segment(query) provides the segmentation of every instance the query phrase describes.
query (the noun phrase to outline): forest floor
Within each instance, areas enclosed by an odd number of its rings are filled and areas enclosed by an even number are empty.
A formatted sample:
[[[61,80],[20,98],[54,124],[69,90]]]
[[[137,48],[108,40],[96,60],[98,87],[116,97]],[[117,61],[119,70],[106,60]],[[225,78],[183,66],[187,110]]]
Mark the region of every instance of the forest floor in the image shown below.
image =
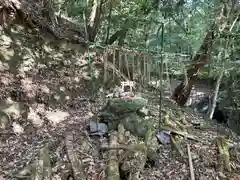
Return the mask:
[[[28,172],[28,167],[33,164],[38,160],[40,151],[43,147],[47,147],[49,151],[53,175],[53,179],[71,179],[72,171],[66,140],[70,135],[72,138],[71,146],[77,154],[81,154],[81,149],[83,145],[80,137],[84,136],[90,143],[95,144],[96,149],[92,150],[85,159],[86,164],[85,171],[89,180],[103,180],[104,169],[106,168],[106,161],[97,155],[98,151],[95,139],[91,139],[87,130],[87,126],[93,115],[99,111],[106,103],[103,99],[104,94],[101,90],[95,91],[96,100],[92,101],[90,97],[91,95],[86,84],[86,68],[79,68],[87,62],[82,56],[66,51],[61,54],[58,49],[51,48],[46,45],[36,45],[36,40],[27,41],[27,36],[19,35],[15,35],[15,46],[12,52],[9,48],[12,40],[6,36],[4,41],[6,45],[1,47],[2,55],[6,61],[2,61],[0,65],[0,85],[1,83],[0,95],[1,99],[0,108],[9,114],[9,120],[5,121],[1,119],[0,144],[0,179],[29,179]],[[187,128],[189,133],[196,136],[199,141],[184,140],[182,144],[184,156],[179,155],[170,145],[159,145],[158,160],[155,167],[146,167],[140,175],[141,179],[148,180],[167,180],[190,179],[186,145],[189,143],[192,155],[195,178],[200,180],[221,179],[240,179],[240,156],[239,152],[240,148],[238,136],[230,130],[215,122],[206,122],[208,128],[198,129],[191,127]],[[232,172],[220,172],[217,170],[218,162],[218,155],[215,140],[219,135],[223,135],[227,137],[232,146],[230,150]],[[148,98],[148,109],[158,118],[158,113],[156,95],[150,92],[144,92]],[[186,115],[186,119],[189,123],[193,120],[205,121],[189,110]],[[24,54],[13,55],[19,50],[29,56],[27,58]],[[16,40],[20,40],[24,44],[19,45]],[[34,43],[37,47],[32,47]],[[97,142],[105,141],[104,139]]]

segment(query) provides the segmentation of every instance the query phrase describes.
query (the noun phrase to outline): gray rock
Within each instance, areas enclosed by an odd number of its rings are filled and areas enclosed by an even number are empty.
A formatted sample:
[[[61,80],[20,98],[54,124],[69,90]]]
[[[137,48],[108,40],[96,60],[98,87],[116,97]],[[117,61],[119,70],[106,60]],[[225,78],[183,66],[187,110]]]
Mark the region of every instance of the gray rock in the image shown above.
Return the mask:
[[[171,139],[170,135],[171,137],[170,133],[172,132],[168,131],[163,131],[165,130],[159,132],[159,134],[158,132],[156,136],[159,141],[163,144],[167,144],[171,143]]]
[[[101,135],[99,136],[106,134],[108,132],[108,128],[106,124],[104,123],[102,123],[90,122],[89,127],[91,135]]]
[[[46,118],[54,125],[58,125],[56,124],[60,123],[70,116],[70,115],[68,112],[64,112],[60,110],[55,110],[57,111],[47,111],[46,114]]]

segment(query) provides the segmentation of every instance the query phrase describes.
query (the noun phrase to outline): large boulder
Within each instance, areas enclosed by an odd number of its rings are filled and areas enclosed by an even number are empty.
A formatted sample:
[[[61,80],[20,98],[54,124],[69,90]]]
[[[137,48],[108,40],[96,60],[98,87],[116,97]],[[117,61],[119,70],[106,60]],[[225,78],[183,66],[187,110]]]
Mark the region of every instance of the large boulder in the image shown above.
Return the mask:
[[[127,130],[133,134],[134,135],[138,137],[145,138],[146,133],[147,135],[148,127],[149,127],[153,128],[154,122],[150,120],[151,119],[146,120],[135,113],[131,113],[122,118],[120,122],[125,128]]]
[[[109,100],[105,109],[105,111],[111,112],[115,114],[122,114],[131,112],[135,112],[140,109],[144,107],[147,103],[147,100],[143,98],[139,97],[133,97],[135,98],[127,99],[120,99],[122,98],[115,99],[111,99]]]
[[[150,119],[146,120],[144,115],[145,114],[140,111],[147,105],[147,100],[143,98],[139,97],[133,97],[135,98],[127,99],[120,99],[122,98],[114,99],[110,99],[107,104],[103,111],[100,115],[100,121],[105,123],[108,124],[109,129],[116,129],[118,125],[118,124],[122,124],[125,128],[127,130],[137,137],[145,138],[145,136],[148,130],[149,124],[152,128],[154,124],[154,122]]]

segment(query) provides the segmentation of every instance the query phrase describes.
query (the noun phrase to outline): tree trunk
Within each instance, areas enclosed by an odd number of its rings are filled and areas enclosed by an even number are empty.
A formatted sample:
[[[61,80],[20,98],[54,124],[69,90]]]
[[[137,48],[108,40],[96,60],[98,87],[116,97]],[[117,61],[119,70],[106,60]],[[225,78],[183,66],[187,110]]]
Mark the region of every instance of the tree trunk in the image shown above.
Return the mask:
[[[94,0],[92,8],[90,15],[90,16],[87,29],[88,31],[88,39],[90,42],[94,42],[95,40],[100,23],[102,11],[102,7],[103,1],[101,0]]]
[[[212,119],[214,112],[214,111],[216,107],[217,98],[218,94],[221,81],[222,78],[224,73],[224,69],[223,68],[220,72],[220,73],[217,79],[216,85],[213,96],[211,107],[209,114],[209,118]]]
[[[222,32],[225,28],[227,24],[227,20],[226,9],[224,5],[223,8],[222,6],[219,14],[219,11],[216,15],[216,18],[210,29],[207,32],[204,39],[202,44],[199,49],[197,53],[193,58],[193,62],[187,71],[187,80],[182,81],[179,86],[176,87],[172,95],[172,99],[175,100],[178,105],[183,106],[187,101],[191,92],[192,88],[195,83],[196,82],[199,71],[207,64],[209,59],[210,59],[210,54],[212,50],[212,47],[215,42],[216,39],[220,32]]]
[[[112,11],[113,7],[112,6],[112,2],[110,2],[109,8],[108,21],[107,33],[106,37],[105,44],[107,44],[109,38],[110,30],[110,26],[111,22],[109,21],[111,21]]]
[[[8,25],[12,23],[16,19],[16,15],[21,8],[21,2],[20,2],[17,0],[3,0],[1,1],[0,2],[0,24],[3,28],[7,28]]]

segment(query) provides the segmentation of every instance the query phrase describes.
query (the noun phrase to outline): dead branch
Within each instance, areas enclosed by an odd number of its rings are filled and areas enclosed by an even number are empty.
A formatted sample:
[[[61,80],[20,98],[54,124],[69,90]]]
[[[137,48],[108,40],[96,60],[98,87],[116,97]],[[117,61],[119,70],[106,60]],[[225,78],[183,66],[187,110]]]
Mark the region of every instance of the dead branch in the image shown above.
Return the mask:
[[[181,146],[180,146],[179,142],[176,141],[174,136],[171,135],[171,139],[172,147],[176,149],[179,154],[183,157],[184,155],[184,153]]]
[[[65,141],[68,157],[71,163],[73,171],[74,177],[74,179],[79,180],[87,180],[87,177],[83,170],[83,164],[81,160],[81,159],[78,158],[77,154],[74,149],[73,144],[73,135],[71,134],[67,134],[66,137]]]
[[[115,149],[111,149],[108,153],[108,159],[107,176],[107,180],[118,180],[120,179],[119,166],[117,155],[117,151]],[[111,132],[110,139],[109,145],[110,144],[112,146],[116,146],[118,142],[117,141],[117,133],[116,131],[112,133]]]
[[[193,166],[191,153],[189,144],[187,144],[187,149],[189,162],[190,174],[191,180],[195,180],[195,178]]]
[[[225,169],[230,172],[231,172],[230,161],[230,155],[228,149],[228,145],[226,139],[223,137],[218,137],[216,140],[217,145],[219,154],[219,167],[220,171],[223,171]]]

